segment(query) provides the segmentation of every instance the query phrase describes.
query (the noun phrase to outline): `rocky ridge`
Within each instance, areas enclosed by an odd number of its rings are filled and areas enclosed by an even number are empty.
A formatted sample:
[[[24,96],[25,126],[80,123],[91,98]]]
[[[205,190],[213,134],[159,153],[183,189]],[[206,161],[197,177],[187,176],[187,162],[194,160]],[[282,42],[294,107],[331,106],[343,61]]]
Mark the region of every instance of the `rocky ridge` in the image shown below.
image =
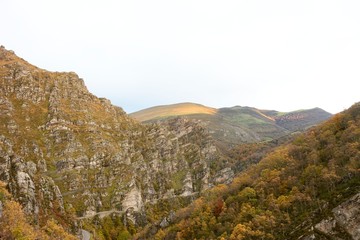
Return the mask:
[[[148,204],[155,204],[160,199],[167,199],[177,197],[188,197],[203,191],[219,181],[229,181],[232,177],[231,171],[225,169],[221,179],[212,166],[222,157],[205,128],[197,121],[181,119],[173,119],[164,124],[144,126],[129,118],[121,108],[112,105],[109,100],[97,97],[89,93],[82,79],[74,73],[49,72],[33,66],[1,46],[0,51],[0,180],[6,182],[12,194],[25,206],[25,211],[33,213],[38,219],[48,215],[61,216],[70,215],[75,212],[78,217],[94,217],[97,213],[107,211],[125,214],[127,220],[139,226],[146,223],[145,209]]]

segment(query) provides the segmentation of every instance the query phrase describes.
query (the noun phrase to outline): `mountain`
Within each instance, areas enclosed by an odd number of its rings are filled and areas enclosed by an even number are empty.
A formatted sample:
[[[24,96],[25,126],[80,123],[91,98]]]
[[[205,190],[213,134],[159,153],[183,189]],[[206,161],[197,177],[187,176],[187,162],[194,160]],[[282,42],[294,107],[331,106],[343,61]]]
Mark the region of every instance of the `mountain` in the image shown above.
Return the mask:
[[[178,103],[180,104],[166,105],[153,107],[146,109],[131,114],[129,115],[139,120],[137,121],[144,122],[165,119],[171,117],[189,115],[214,115],[217,113],[217,109],[204,106],[199,104],[191,103]]]
[[[323,121],[331,117],[331,114],[319,108],[305,110],[301,110],[285,113],[272,110],[260,110],[255,108],[238,106],[227,108],[216,109],[193,103],[181,103],[179,104],[159,106],[146,109],[130,114],[130,116],[141,122],[148,123],[179,117],[184,117],[190,119],[201,120],[214,138],[220,142],[230,144],[230,145],[249,142],[256,142],[276,139],[290,134],[297,131],[302,131]]]
[[[50,72],[32,65],[0,46],[0,239],[75,239],[84,236],[90,236],[94,239],[315,239],[359,239],[359,205],[360,179],[359,174],[360,104],[356,104],[347,111],[334,116],[328,121],[297,135],[272,141],[247,143],[234,146],[226,151],[220,148],[219,142],[209,130],[209,124],[201,119],[178,117],[171,117],[154,123],[142,124],[130,117],[120,108],[111,104],[109,100],[96,97],[88,91],[82,79],[72,72]],[[216,110],[198,105],[182,112],[187,114],[196,112],[204,116],[226,116],[227,121],[245,121],[249,126],[275,123],[275,128],[283,128],[292,121],[298,121],[295,129],[303,125],[298,119],[308,119],[304,113],[286,116],[280,113],[241,107]]]
[[[231,169],[222,170],[220,164],[226,159],[218,150],[211,137],[200,123],[185,119],[172,119],[160,125],[143,125],[132,119],[120,108],[112,105],[109,100],[96,97],[87,90],[83,80],[74,73],[58,72],[51,72],[35,67],[4,48],[0,46],[0,180],[4,183],[14,199],[22,204],[24,211],[32,216],[32,221],[44,229],[47,222],[55,220],[69,232],[78,233],[81,225],[107,239],[117,236],[129,236],[135,233],[137,229],[161,217],[152,211],[166,202],[171,203],[172,208],[184,206],[200,193],[218,183],[228,182],[232,180],[234,173]],[[92,222],[95,217],[98,224]]]
[[[282,239],[299,239],[303,240],[318,239],[360,239],[360,106],[359,102],[347,110],[336,115],[324,123],[296,136],[291,142],[285,143],[263,156],[258,163],[251,166],[236,176],[233,182],[228,185],[220,184],[203,194],[187,207],[179,210],[173,214],[166,226],[159,225],[152,227],[152,232],[143,231],[141,239]],[[245,154],[243,149],[239,154]],[[257,152],[258,148],[252,151]]]
[[[278,115],[273,117],[275,118],[276,124],[290,131],[297,131],[306,129],[319,123],[325,120],[330,118],[332,115],[329,113],[320,108],[314,108],[312,109],[304,110],[300,110],[283,114],[276,114]]]

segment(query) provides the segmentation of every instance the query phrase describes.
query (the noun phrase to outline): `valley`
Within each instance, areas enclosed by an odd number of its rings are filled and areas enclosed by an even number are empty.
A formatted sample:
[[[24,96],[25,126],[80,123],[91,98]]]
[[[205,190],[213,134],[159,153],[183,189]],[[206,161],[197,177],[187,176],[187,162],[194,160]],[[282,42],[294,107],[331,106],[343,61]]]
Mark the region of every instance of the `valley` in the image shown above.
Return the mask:
[[[216,109],[193,103],[184,103],[150,108],[129,115],[106,99],[97,97],[89,92],[83,79],[73,72],[50,72],[32,65],[5,48],[0,46],[0,239],[80,239],[82,234],[91,239],[332,239],[360,239],[359,199],[360,173],[360,104],[355,104],[349,109],[333,116],[320,108],[301,110],[286,113],[239,106]],[[10,216],[20,216],[18,221]]]

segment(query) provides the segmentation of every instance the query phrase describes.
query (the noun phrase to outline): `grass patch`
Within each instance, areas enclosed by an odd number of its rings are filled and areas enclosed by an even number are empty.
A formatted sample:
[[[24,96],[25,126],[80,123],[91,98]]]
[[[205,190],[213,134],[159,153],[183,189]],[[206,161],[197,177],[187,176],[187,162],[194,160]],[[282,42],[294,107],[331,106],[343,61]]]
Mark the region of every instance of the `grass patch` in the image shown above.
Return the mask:
[[[178,191],[182,189],[184,178],[185,180],[186,174],[187,172],[185,170],[181,170],[183,171],[180,171],[174,174],[171,179],[172,185],[172,189],[173,187],[174,191]]]

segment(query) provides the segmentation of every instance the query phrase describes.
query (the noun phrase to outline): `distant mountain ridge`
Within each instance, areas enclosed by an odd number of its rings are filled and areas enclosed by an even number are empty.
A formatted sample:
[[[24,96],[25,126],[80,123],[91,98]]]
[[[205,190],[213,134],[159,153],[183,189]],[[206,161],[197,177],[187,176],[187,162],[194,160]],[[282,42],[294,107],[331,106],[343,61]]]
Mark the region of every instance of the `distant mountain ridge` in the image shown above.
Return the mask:
[[[165,105],[157,106],[138,111],[130,115],[135,117],[138,121],[145,122],[149,120],[160,119],[168,117],[177,116],[196,114],[208,114],[212,115],[217,113],[217,109],[205,106],[200,104],[191,103],[187,102],[189,103],[181,103],[169,105]]]
[[[298,131],[302,131],[323,121],[331,117],[333,115],[319,108],[286,112],[281,112],[273,110],[263,110],[251,107],[236,106],[216,109],[199,104],[191,103],[180,103],[176,104],[157,106],[138,111],[129,115],[141,122],[150,123],[171,118],[182,117],[203,121],[211,134],[219,141],[234,144],[245,142],[254,142],[272,140],[289,134]]]

